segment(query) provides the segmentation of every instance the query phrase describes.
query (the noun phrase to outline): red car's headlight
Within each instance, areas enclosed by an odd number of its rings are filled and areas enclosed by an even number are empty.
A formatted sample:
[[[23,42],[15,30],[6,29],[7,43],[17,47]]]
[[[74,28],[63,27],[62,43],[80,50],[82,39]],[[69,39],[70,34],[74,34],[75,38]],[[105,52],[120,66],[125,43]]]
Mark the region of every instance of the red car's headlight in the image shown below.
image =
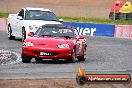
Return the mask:
[[[71,47],[67,44],[61,44],[57,46],[60,48],[69,48]]]
[[[24,42],[24,45],[27,46],[33,46],[35,45],[31,42]]]

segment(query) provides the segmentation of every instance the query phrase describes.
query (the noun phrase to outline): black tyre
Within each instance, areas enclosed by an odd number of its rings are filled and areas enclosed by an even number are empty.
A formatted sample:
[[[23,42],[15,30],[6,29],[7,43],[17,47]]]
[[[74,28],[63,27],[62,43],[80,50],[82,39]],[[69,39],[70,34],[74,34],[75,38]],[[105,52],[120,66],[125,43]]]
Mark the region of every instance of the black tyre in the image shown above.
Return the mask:
[[[22,43],[26,38],[26,33],[25,28],[22,28]]]
[[[117,13],[112,13],[112,11],[109,15],[109,19],[116,20],[120,19],[119,15],[121,14]]]
[[[22,52],[21,56],[23,64],[24,63],[30,63],[32,58],[27,56],[25,56]]]
[[[112,19],[113,21],[114,17],[114,13],[111,12],[109,15],[109,19]]]
[[[39,62],[43,60],[39,58],[35,58],[35,60]]]
[[[127,13],[126,16],[126,20],[132,20],[132,13]]]
[[[67,62],[74,63],[75,62],[76,56],[75,57],[76,53],[74,49],[73,49],[72,53],[72,57],[66,60],[69,61]]]
[[[120,20],[120,13],[116,13],[115,21],[116,20]]]
[[[132,11],[130,14],[130,20],[132,20]]]
[[[12,36],[12,30],[10,25],[8,25],[8,39],[13,40],[15,39],[15,36]]]
[[[127,14],[125,13],[120,13],[120,19],[122,20],[126,20],[127,18]]]

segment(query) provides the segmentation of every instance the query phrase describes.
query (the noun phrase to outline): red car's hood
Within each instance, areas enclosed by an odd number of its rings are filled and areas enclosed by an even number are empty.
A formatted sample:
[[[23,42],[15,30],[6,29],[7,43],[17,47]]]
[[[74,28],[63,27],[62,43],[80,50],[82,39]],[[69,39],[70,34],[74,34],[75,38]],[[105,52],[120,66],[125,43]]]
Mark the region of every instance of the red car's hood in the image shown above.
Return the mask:
[[[56,45],[61,44],[71,44],[69,45],[74,44],[75,40],[74,42],[74,39],[67,38],[59,37],[48,37],[44,36],[46,37],[32,37],[25,40],[27,42],[31,42],[35,44],[35,45],[48,44]]]

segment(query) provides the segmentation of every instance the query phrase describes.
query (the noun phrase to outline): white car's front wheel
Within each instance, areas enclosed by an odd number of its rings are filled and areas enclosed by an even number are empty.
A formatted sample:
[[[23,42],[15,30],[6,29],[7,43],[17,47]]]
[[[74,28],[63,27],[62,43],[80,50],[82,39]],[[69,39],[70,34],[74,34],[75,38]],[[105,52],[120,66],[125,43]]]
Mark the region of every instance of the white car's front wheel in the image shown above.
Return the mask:
[[[12,30],[10,25],[8,25],[8,39],[13,40],[15,39],[15,36],[12,36]]]
[[[25,28],[22,28],[22,40],[23,42],[26,38],[26,33]]]

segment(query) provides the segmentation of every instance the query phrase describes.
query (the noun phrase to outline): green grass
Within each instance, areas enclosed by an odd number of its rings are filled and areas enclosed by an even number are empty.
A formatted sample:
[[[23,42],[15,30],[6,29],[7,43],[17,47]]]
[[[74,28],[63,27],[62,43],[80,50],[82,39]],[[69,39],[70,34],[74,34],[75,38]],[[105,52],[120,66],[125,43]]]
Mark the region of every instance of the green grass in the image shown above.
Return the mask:
[[[132,25],[132,20],[113,20],[100,18],[96,18],[90,17],[92,18],[78,17],[73,17],[63,16],[58,17],[64,19],[64,21],[69,22],[81,22],[92,23],[105,24],[117,24],[128,25]],[[9,14],[7,13],[0,13],[0,18],[3,18],[8,17]]]
[[[132,25],[132,20],[116,20],[106,19],[100,18],[96,18],[90,17],[92,18],[78,17],[73,17],[61,16],[60,18],[64,19],[64,21],[69,22],[80,22],[93,23],[106,24],[117,24],[128,25]]]
[[[8,17],[8,13],[0,13],[0,18],[3,18]]]

